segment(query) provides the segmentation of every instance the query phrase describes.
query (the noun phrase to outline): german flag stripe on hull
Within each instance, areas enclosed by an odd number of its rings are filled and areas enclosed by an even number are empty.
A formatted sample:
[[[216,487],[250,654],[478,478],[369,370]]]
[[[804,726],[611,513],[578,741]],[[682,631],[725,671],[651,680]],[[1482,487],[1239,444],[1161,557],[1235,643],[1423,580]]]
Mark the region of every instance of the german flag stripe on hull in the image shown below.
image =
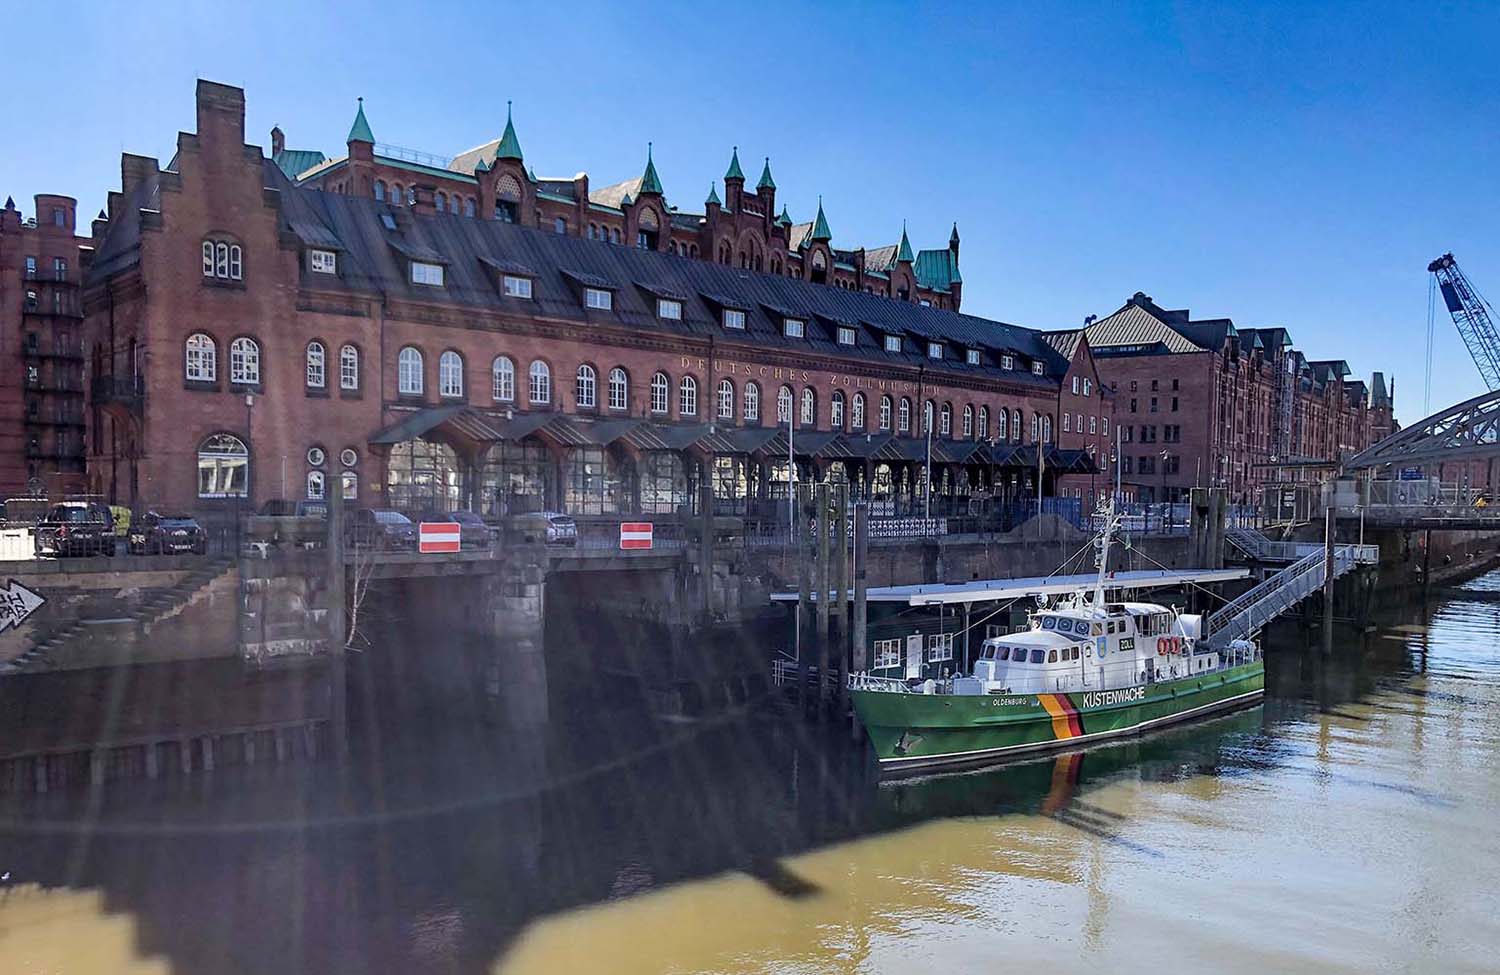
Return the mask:
[[[1081,736],[1083,732],[1080,715],[1066,694],[1042,694],[1037,696],[1043,707],[1050,716],[1055,737],[1060,741]]]

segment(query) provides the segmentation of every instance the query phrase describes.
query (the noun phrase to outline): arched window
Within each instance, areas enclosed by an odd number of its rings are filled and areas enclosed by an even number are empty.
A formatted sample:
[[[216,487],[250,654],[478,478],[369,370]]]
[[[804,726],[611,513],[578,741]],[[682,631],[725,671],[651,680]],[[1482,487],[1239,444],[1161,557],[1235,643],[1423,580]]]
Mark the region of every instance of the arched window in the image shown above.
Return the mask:
[[[377,202],[384,202],[386,198],[386,187],[383,181],[377,180],[374,184],[374,197]]]
[[[447,195],[442,191],[436,192],[434,200],[435,208],[438,212],[442,212],[446,209],[447,203]]]
[[[325,496],[325,490],[326,482],[324,472],[317,470],[310,470],[306,476],[306,500],[323,500]]]
[[[306,383],[309,388],[316,389],[323,389],[326,385],[326,360],[325,349],[321,342],[315,340],[309,343],[306,349]]]
[[[948,403],[944,403],[941,408],[940,413],[940,435],[944,437],[950,437],[952,434],[952,406]]]
[[[865,396],[861,393],[856,393],[851,402],[851,428],[857,431],[865,429]]]
[[[929,399],[923,404],[922,427],[922,433],[925,435],[933,431],[934,427],[935,413],[935,404],[933,400]]]
[[[901,433],[908,433],[911,429],[911,401],[904,396],[900,401],[898,413],[898,431]]]
[[[389,197],[390,202],[398,205],[404,202],[405,197],[401,185],[393,182],[391,185]]]
[[[1001,408],[997,414],[997,439],[1003,441],[1009,439],[1008,424],[1008,410]]]
[[[464,198],[463,209],[463,215],[466,217],[474,217],[476,212],[476,201],[471,197]]]
[[[718,409],[717,414],[719,419],[730,420],[734,419],[734,385],[730,379],[721,379],[718,389]]]
[[[237,281],[242,280],[242,250],[239,244],[224,240],[206,239],[202,243],[203,276],[217,279]]]
[[[669,401],[671,385],[669,377],[665,373],[659,372],[652,376],[650,391],[650,409],[653,414],[666,414],[669,410]]]
[[[804,387],[801,397],[800,426],[813,427],[816,421],[816,396],[811,387]]]
[[[214,340],[205,333],[194,333],[185,340],[185,378],[190,381],[201,382],[212,382],[216,380],[216,346]]]
[[[356,472],[347,470],[342,472],[340,477],[342,489],[342,496],[345,501],[355,501],[358,497],[358,476]]]
[[[760,389],[755,382],[746,383],[743,394],[743,416],[744,421],[759,422],[759,411]]]
[[[446,350],[440,355],[439,366],[439,394],[444,397],[462,397],[464,393],[463,370],[463,361],[461,357],[456,351]]]
[[[575,385],[575,406],[584,409],[591,409],[597,407],[597,397],[596,392],[597,380],[595,368],[587,364],[581,364],[577,369]]]
[[[839,431],[843,429],[845,406],[845,399],[842,392],[836,391],[830,396],[830,423],[833,430]]]
[[[679,384],[679,416],[696,416],[697,400],[697,386],[695,378],[691,376],[683,376]]]
[[[973,437],[973,425],[974,413],[972,405],[965,404],[962,416],[962,439],[970,439]]]
[[[544,361],[534,360],[529,367],[529,402],[533,405],[544,405],[550,403],[551,380],[549,367]]]
[[[891,429],[892,419],[892,408],[893,402],[891,397],[887,395],[882,395],[879,408],[879,429],[883,431]]]
[[[203,498],[219,498],[244,497],[248,495],[248,452],[243,442],[233,435],[222,433],[205,438],[198,450],[198,497]]]
[[[398,392],[403,395],[420,395],[424,392],[423,359],[421,352],[415,348],[409,346],[401,349],[398,358]]]
[[[260,358],[260,348],[254,340],[247,337],[234,339],[230,347],[230,383],[245,385],[258,385],[261,381]]]
[[[1021,410],[1017,409],[1012,411],[1012,438],[1017,442],[1021,442],[1024,434],[1023,425],[1023,415]]]
[[[1051,443],[1053,439],[1053,419],[1049,413],[1042,418],[1042,428],[1043,432],[1042,443]]]
[[[1033,443],[1041,443],[1041,414],[1033,412],[1033,418],[1031,435]]]
[[[989,438],[989,410],[987,406],[981,406],[978,411],[978,424],[977,433],[978,439],[984,440]]]
[[[789,423],[791,418],[793,407],[793,394],[790,387],[784,385],[779,389],[777,400],[777,423]]]
[[[492,362],[492,398],[498,402],[513,402],[515,397],[515,368],[513,363],[507,356],[498,356]]]
[[[628,377],[626,371],[621,367],[616,367],[610,370],[608,378],[608,405],[611,410],[623,411],[628,409]]]
[[[356,347],[350,344],[346,344],[341,347],[339,364],[340,372],[340,389],[353,391],[359,389],[359,353]]]

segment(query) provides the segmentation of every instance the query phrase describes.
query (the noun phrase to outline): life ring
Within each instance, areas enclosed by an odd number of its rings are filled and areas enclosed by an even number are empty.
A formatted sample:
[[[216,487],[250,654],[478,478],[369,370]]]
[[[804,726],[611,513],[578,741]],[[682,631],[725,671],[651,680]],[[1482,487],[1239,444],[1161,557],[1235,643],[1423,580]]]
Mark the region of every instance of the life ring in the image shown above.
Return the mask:
[[[1162,656],[1166,654],[1167,640],[1165,637],[1159,637],[1157,643],[1158,656]]]

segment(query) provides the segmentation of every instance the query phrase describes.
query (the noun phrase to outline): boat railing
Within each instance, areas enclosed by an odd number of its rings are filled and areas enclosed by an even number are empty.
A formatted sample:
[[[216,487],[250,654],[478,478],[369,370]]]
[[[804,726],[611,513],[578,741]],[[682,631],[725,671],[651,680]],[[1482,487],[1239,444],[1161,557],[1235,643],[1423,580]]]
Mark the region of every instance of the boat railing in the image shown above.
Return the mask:
[[[879,691],[889,693],[910,693],[914,692],[900,679],[875,676],[864,672],[858,672],[849,674],[848,683],[849,689],[854,690]]]

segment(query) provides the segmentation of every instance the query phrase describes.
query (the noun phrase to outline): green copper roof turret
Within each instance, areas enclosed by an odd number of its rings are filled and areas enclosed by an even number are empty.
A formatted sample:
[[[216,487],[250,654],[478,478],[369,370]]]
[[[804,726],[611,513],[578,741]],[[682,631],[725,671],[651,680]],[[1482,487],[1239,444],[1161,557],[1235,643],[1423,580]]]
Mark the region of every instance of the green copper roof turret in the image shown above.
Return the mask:
[[[496,159],[508,159],[521,160],[523,156],[521,147],[513,125],[511,114],[511,101],[507,100],[507,122],[500,142],[496,152]]]
[[[896,262],[915,262],[915,256],[908,239],[905,223],[903,221],[903,230],[896,258]]]
[[[737,154],[737,146],[734,146],[732,154],[732,159],[728,169],[725,174],[724,180],[737,179],[743,181],[745,177],[741,169]]]
[[[350,143],[357,142],[374,143],[374,137],[363,110],[363,100],[361,96],[358,100],[359,105],[357,110],[357,114],[346,141]]]
[[[652,155],[652,144],[648,141],[648,161],[642,177],[639,189],[639,194],[654,193],[658,195],[663,195],[663,189],[654,166]]]
[[[789,215],[786,205],[784,203],[783,210],[777,220],[778,223],[784,226],[791,226],[793,222]]]
[[[761,176],[757,185],[757,189],[775,189],[776,185],[773,181],[769,167],[769,158],[767,155]]]
[[[716,191],[716,186],[711,184],[710,192],[705,202],[705,206],[711,205],[716,206],[722,206],[721,201]]]
[[[824,212],[820,195],[817,215],[813,227],[809,234],[809,240],[831,240],[831,231]]]

